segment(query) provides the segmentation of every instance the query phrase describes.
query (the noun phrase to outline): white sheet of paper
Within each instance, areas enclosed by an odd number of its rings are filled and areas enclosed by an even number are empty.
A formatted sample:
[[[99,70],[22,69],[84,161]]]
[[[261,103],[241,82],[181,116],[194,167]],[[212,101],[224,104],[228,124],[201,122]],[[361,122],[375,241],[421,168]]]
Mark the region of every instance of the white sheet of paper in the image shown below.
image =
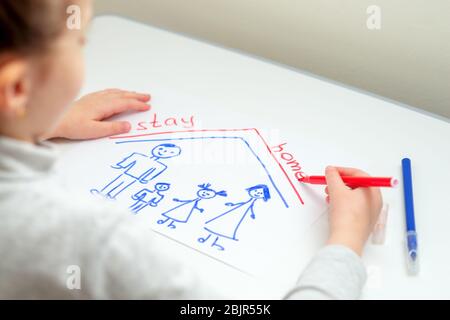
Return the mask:
[[[299,183],[295,180],[296,166],[288,153],[279,152],[278,144],[270,145],[270,141],[257,128],[203,129],[175,126],[173,120],[164,128],[154,128],[142,123],[142,119],[153,119],[153,111],[143,114],[138,114],[126,117],[134,124],[132,132],[123,136],[69,144],[59,162],[61,178],[84,193],[91,193],[93,197],[104,197],[106,201],[116,201],[130,210],[130,218],[138,219],[155,232],[187,248],[193,254],[198,253],[227,267],[255,279],[270,279],[280,284],[280,293],[295,282],[301,270],[309,260],[312,251],[308,231],[312,224],[323,214],[325,207],[323,200],[318,201],[317,194],[299,192]]]

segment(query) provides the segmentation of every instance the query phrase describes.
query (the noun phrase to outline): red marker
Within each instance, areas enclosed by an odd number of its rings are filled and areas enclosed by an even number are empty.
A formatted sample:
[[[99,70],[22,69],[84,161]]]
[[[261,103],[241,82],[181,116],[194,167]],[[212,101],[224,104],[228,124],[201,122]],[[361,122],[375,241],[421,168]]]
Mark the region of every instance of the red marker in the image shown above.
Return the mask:
[[[355,188],[358,187],[396,187],[399,183],[397,179],[392,177],[368,177],[346,176],[341,176],[342,180],[347,186]],[[308,176],[297,180],[304,183],[323,185],[327,184],[325,176]]]

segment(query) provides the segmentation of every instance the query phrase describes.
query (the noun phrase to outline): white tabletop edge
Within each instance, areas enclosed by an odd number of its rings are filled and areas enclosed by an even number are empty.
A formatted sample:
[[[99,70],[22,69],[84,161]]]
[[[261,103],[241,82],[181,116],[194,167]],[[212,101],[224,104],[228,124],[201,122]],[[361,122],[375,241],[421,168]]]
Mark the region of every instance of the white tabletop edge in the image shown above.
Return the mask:
[[[103,13],[98,15],[93,19],[111,17],[125,20],[172,34],[218,48],[244,56],[253,59],[275,66],[313,78],[317,80],[338,86],[351,91],[384,101],[401,108],[407,109],[428,117],[448,123],[450,123],[450,118],[433,113],[422,109],[369,91],[350,85],[301,69],[267,58],[250,53],[243,50],[231,47],[215,42],[181,32],[168,29],[163,27],[145,23],[141,21],[126,17],[113,13]]]

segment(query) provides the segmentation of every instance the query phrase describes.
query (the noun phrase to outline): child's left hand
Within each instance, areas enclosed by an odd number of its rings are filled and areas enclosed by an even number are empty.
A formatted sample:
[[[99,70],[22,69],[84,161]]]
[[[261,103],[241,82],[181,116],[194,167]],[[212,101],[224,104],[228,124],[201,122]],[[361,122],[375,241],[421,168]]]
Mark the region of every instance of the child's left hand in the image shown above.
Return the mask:
[[[125,121],[105,121],[111,117],[129,111],[136,111],[140,112],[150,110],[150,95],[115,89],[106,90],[89,94],[74,103],[62,118],[58,126],[50,133],[45,137],[46,139],[57,138],[64,138],[74,140],[94,139],[114,135],[126,133],[130,131],[131,127],[130,123]]]

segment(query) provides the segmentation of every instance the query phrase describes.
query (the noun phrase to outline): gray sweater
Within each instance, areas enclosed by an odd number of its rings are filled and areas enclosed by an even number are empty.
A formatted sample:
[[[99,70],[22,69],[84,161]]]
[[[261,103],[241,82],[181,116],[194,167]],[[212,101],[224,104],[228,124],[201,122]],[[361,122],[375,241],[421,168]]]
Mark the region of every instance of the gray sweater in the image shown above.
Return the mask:
[[[103,201],[87,196],[75,195],[58,184],[53,172],[57,152],[50,144],[35,145],[6,138],[0,138],[0,299],[167,299],[207,299],[216,297],[194,272],[168,256],[153,246],[153,233],[133,219],[129,219],[129,213]],[[358,299],[366,278],[366,271],[359,256],[344,246],[327,246],[320,250],[300,276],[299,280],[283,298],[292,299]],[[82,271],[80,290],[69,290],[67,284],[68,266],[79,266]]]

